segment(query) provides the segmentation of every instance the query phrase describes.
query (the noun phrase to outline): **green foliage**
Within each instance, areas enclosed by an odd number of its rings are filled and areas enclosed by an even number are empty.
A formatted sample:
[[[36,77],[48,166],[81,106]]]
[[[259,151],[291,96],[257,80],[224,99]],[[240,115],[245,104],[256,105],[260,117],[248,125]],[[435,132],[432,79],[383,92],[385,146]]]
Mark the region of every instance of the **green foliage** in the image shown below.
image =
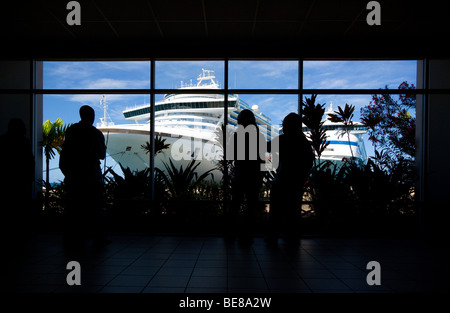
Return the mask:
[[[165,143],[166,139],[162,139],[162,137],[160,136],[156,136],[154,141],[155,143],[155,156],[159,153],[166,149],[170,148],[170,144],[167,144]],[[151,151],[152,147],[151,148],[151,143],[147,141],[145,144],[141,145],[141,147],[148,155]]]
[[[46,160],[46,177],[45,184],[46,188],[45,197],[45,207],[48,208],[49,204],[50,191],[51,187],[49,181],[49,163],[51,159],[53,159],[56,154],[54,150],[55,150],[59,153],[61,152],[64,141],[65,135],[67,128],[71,125],[64,125],[63,119],[59,118],[53,123],[48,120],[43,123],[43,140],[39,143],[44,149],[44,153]]]
[[[179,199],[187,199],[191,197],[192,190],[203,180],[210,175],[213,176],[212,172],[214,168],[209,170],[202,174],[203,175],[198,176],[196,170],[200,163],[193,159],[184,169],[181,164],[179,169],[174,165],[171,159],[169,159],[170,164],[168,165],[163,162],[167,172],[167,174],[159,168],[154,168],[161,176],[165,183],[172,198]]]
[[[63,146],[64,141],[65,133],[67,129],[70,125],[64,125],[63,119],[59,118],[53,123],[48,120],[43,123],[43,139],[39,144],[44,147],[44,153],[47,159],[52,159],[55,155],[55,149],[59,154]]]
[[[416,100],[415,94],[407,94],[408,90],[416,89],[413,84],[409,84],[405,81],[400,84],[398,90],[405,90],[405,94],[400,94],[397,99],[393,98],[390,94],[376,94],[372,95],[372,100],[368,106],[361,108],[361,121],[369,127],[369,137],[376,149],[378,147],[392,151],[397,157],[414,159],[415,155],[415,137],[416,119],[414,115]],[[386,85],[385,89],[388,89]]]
[[[326,140],[327,136],[326,134],[326,130],[322,127],[324,122],[322,118],[325,111],[325,104],[315,104],[315,102],[317,95],[312,95],[311,98],[304,97],[306,98],[303,102],[302,113],[302,119],[304,124],[308,127],[309,131],[307,137],[311,142],[312,147],[316,153],[319,160],[323,152],[329,144]]]
[[[379,217],[384,218],[391,216],[415,214],[416,205],[414,195],[414,175],[410,171],[410,160],[392,158],[386,153],[380,153],[376,152],[376,156],[369,159],[366,164],[348,161],[338,164],[327,161],[317,165],[312,169],[306,187],[307,196],[311,199],[315,215],[319,218],[325,220],[352,219],[366,217]]]
[[[150,168],[140,171],[132,171],[129,167],[125,168],[119,162],[119,165],[123,173],[123,177],[118,174],[110,167],[107,170],[104,175],[105,179],[107,183],[111,189],[112,195],[115,199],[122,199],[126,198],[131,199],[150,199],[151,186],[150,173]],[[108,177],[107,175],[109,172],[112,176]]]
[[[339,123],[343,123],[343,128],[340,135],[338,136],[344,136],[342,135],[347,134],[348,141],[349,143],[350,151],[352,155],[352,161],[354,158],[353,151],[350,142],[350,132],[351,128],[353,125],[353,114],[355,109],[355,105],[351,105],[345,104],[344,110],[339,106],[337,111],[334,112],[334,114],[329,114],[329,118],[327,119],[332,122]]]

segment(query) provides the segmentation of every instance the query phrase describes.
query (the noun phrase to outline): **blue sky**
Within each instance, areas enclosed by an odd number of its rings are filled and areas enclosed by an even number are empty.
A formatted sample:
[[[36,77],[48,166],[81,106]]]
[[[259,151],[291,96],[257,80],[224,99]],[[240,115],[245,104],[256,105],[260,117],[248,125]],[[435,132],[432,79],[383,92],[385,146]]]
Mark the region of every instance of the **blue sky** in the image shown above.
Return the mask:
[[[303,66],[303,87],[307,89],[384,88],[385,85],[395,90],[404,80],[416,85],[416,61],[304,61]],[[145,89],[150,87],[150,62],[146,61],[106,62],[44,62],[44,89]],[[248,89],[292,89],[298,87],[298,61],[229,61],[229,88]],[[202,68],[215,70],[217,80],[222,88],[224,83],[224,63],[220,61],[157,61],[155,66],[156,88],[165,89],[179,88],[182,83],[197,82],[196,78],[202,72]],[[54,121],[60,116],[66,124],[79,121],[78,109],[87,103],[95,109],[97,118],[102,117],[104,113],[99,103],[103,95],[44,95],[44,120]],[[272,118],[272,124],[279,125],[284,116],[297,110],[298,100],[296,95],[267,95],[243,94],[239,96],[250,105],[257,104],[262,112]],[[110,118],[117,124],[130,123],[123,118],[122,111],[128,107],[149,103],[149,95],[110,95],[106,94]],[[318,95],[317,102],[328,106],[332,100],[334,109],[346,103],[356,105],[354,121],[359,121],[359,112],[361,107],[368,105],[371,99],[371,95]],[[62,180],[63,176],[57,168],[59,163],[57,158],[50,163],[50,176],[52,181]],[[366,148],[369,155],[374,154],[370,143],[366,141]],[[109,157],[106,165],[114,165],[114,161]],[[163,95],[157,95],[156,101],[161,99]]]

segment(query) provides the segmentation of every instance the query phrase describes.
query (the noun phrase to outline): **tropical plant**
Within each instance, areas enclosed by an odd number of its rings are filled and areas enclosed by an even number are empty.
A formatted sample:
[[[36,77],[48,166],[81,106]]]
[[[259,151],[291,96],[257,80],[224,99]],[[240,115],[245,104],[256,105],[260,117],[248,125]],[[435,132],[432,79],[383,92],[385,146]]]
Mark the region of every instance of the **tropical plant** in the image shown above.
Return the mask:
[[[114,199],[131,198],[129,199],[144,198],[149,198],[151,189],[150,186],[150,168],[147,168],[141,171],[132,171],[129,167],[125,168],[122,164],[118,163],[123,173],[123,177],[115,172],[110,166],[109,166],[104,175],[106,183],[114,190],[112,191]],[[108,173],[113,176],[107,176]]]
[[[194,159],[184,168],[182,164],[178,169],[174,164],[170,158],[169,161],[170,165],[163,162],[165,168],[167,172],[167,174],[162,170],[158,168],[155,168],[155,171],[160,174],[166,185],[173,199],[184,199],[189,198],[192,190],[203,180],[210,175],[213,176],[212,172],[214,168],[209,170],[198,176],[196,169],[201,164]]]
[[[338,107],[338,111],[334,111],[334,115],[333,113],[329,114],[328,120],[332,122],[339,123],[343,123],[343,128],[340,132],[339,136],[343,136],[345,134],[347,135],[350,151],[352,156],[352,160],[354,160],[354,156],[352,146],[351,147],[350,132],[351,128],[353,125],[353,114],[355,109],[355,105],[351,105],[345,104],[345,106],[343,110],[339,105]]]
[[[415,109],[416,97],[414,94],[407,94],[408,90],[416,89],[413,84],[409,84],[405,81],[400,84],[398,90],[405,90],[405,94],[400,94],[398,99],[394,99],[390,94],[378,94],[372,95],[372,100],[368,106],[361,108],[361,121],[369,127],[369,139],[376,146],[393,151],[396,156],[414,159],[415,155],[415,135],[416,119],[413,114]],[[386,85],[385,89],[388,89]]]
[[[307,196],[312,202],[312,207],[316,216],[317,216],[323,220],[328,220],[337,216],[338,215],[344,216],[345,211],[349,207],[345,205],[349,202],[349,188],[344,183],[346,171],[346,163],[340,164],[339,165],[330,161],[325,161],[317,164],[311,169],[309,177],[306,183],[305,189]]]
[[[44,149],[44,153],[46,161],[46,175],[45,184],[46,188],[45,199],[45,206],[48,207],[49,201],[50,184],[49,181],[49,163],[51,159],[53,159],[56,154],[55,149],[58,154],[61,152],[63,143],[64,143],[65,133],[70,124],[64,125],[63,119],[59,118],[53,123],[48,120],[43,123],[43,138],[40,144]]]
[[[150,175],[150,167],[140,171],[136,170],[134,171],[127,167],[125,168],[120,162],[119,165],[123,175],[118,174],[110,167],[104,172],[105,186],[105,200],[106,208],[118,217],[125,217],[138,218],[139,224],[145,220],[139,221],[142,215],[156,217],[160,215],[164,203],[167,199],[166,188],[165,183],[160,174],[155,169],[153,182]],[[152,188],[154,192],[154,196],[152,199]]]
[[[165,143],[166,139],[162,139],[162,137],[160,136],[156,136],[154,141],[155,143],[155,153],[154,151],[155,156],[159,153],[166,149],[168,149],[170,145]],[[141,147],[145,152],[147,154],[149,154],[151,151],[152,147],[150,142],[146,141],[145,144],[142,144]]]
[[[322,119],[325,111],[325,104],[315,104],[315,102],[317,95],[312,95],[311,98],[304,97],[306,98],[303,102],[302,113],[302,118],[303,122],[309,130],[309,134],[307,134],[307,138],[311,141],[311,144],[315,152],[320,164],[320,159],[321,155],[326,148],[330,144],[326,140],[327,136],[326,134],[326,130],[322,127],[324,122]]]
[[[228,188],[227,190],[224,189],[224,197],[228,198],[228,195],[230,195],[230,191],[232,178],[232,175],[234,171],[234,162],[231,160],[225,160],[223,155],[222,158],[217,161],[217,165],[216,169],[222,173],[222,177],[221,182],[222,182],[222,186]],[[221,124],[221,127],[216,130],[215,135],[215,141],[220,148],[224,151],[224,147],[229,141],[234,132],[231,127]]]

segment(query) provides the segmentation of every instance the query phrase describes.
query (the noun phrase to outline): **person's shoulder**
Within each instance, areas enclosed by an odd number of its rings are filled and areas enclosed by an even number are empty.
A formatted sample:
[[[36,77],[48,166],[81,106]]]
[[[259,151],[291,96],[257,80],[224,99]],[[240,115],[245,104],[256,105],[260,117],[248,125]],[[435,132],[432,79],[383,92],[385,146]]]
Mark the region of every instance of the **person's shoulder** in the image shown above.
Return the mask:
[[[80,128],[80,123],[78,122],[76,123],[74,123],[68,126],[66,130],[66,134],[68,132],[71,132],[75,130],[75,131]]]
[[[101,131],[97,128],[94,126],[92,126],[94,132],[97,133],[98,136],[104,136],[102,131]]]

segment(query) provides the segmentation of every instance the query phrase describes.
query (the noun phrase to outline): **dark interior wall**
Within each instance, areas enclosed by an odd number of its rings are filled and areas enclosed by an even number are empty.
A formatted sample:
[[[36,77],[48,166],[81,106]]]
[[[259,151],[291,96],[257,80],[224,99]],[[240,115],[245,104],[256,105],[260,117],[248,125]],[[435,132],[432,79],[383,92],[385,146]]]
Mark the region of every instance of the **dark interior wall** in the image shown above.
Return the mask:
[[[27,134],[29,138],[31,135],[30,95],[26,94],[0,94],[0,133],[2,134],[7,131],[8,121],[12,118],[18,117],[22,119],[27,127]],[[10,89],[12,93],[14,89],[30,89],[30,70],[31,62],[27,60],[28,61],[0,61],[0,85],[2,89]]]
[[[7,132],[9,121],[13,118],[19,118],[23,120],[26,126],[27,132],[26,136],[30,139],[36,162],[35,175],[37,183],[42,179],[42,149],[39,144],[42,139],[42,95],[34,95],[28,92],[32,86],[38,87],[42,86],[42,62],[37,62],[30,60],[4,60],[0,62],[0,88],[3,92],[0,95],[0,135]],[[8,147],[1,147],[1,153],[14,153],[8,150]],[[33,190],[35,196],[40,184],[36,183]],[[17,93],[13,92],[17,89]]]

